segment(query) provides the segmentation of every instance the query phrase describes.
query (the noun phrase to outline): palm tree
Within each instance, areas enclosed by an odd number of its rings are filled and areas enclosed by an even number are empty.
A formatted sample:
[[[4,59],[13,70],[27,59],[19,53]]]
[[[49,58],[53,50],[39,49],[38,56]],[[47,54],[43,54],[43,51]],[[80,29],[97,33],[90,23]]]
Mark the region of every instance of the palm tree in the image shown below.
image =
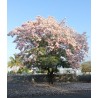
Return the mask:
[[[23,66],[23,65],[20,58],[18,56],[17,57],[15,53],[13,58],[11,55],[10,60],[8,63],[8,67],[11,68],[16,67],[14,66],[22,68]]]

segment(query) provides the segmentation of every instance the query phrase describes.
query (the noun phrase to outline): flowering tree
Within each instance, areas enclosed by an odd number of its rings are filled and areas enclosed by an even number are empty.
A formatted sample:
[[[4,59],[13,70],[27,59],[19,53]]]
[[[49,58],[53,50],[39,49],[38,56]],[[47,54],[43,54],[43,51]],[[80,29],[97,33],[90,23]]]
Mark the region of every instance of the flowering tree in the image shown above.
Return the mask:
[[[7,34],[10,36],[16,36],[16,38],[13,42],[17,44],[16,48],[20,50],[20,53],[17,55],[20,55],[23,59],[23,63],[24,61],[26,65],[31,64],[36,64],[41,66],[45,68],[52,68],[56,66],[62,64],[59,62],[67,61],[63,65],[67,63],[68,64],[73,68],[78,68],[80,65],[80,63],[84,58],[88,51],[87,40],[86,33],[80,34],[78,33],[74,30],[68,26],[67,25],[66,26],[64,21],[58,22],[52,17],[44,18],[40,16],[38,16],[35,21],[29,21],[23,24],[19,27],[16,28]],[[54,61],[51,61],[52,60]]]

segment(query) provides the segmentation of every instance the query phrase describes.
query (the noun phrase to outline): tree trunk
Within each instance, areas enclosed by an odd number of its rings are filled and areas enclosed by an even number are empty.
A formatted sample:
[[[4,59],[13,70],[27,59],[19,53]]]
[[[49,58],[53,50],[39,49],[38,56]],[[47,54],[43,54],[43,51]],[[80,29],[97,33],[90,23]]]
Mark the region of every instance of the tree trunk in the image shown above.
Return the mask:
[[[49,68],[48,67],[48,82],[49,84],[53,84],[53,80],[54,76],[53,73],[53,69],[51,72]]]

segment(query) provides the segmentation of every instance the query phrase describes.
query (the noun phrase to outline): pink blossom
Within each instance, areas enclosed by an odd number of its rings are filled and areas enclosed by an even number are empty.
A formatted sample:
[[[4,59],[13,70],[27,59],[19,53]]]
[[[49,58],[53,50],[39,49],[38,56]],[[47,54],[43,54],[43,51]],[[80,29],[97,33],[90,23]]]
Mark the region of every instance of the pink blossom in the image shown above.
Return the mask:
[[[62,48],[65,49],[67,57],[68,62],[70,63],[72,67],[76,68],[80,66],[79,64],[83,59],[85,55],[88,51],[88,47],[86,33],[80,34],[75,31],[75,30],[68,26],[64,24],[66,22],[62,21],[60,24],[54,17],[49,16],[48,18],[43,18],[45,17],[38,16],[35,21],[29,21],[23,24],[19,27],[16,28],[7,34],[10,36],[16,36],[16,38],[13,42],[17,44],[17,47],[20,51],[25,52],[26,49],[29,50],[33,47],[37,48],[39,45],[39,43],[43,38],[48,44],[49,45],[45,47],[48,49],[48,52],[53,50],[54,49]],[[70,45],[72,46],[70,49]],[[72,49],[73,47],[73,51],[72,53]],[[56,44],[53,44],[54,43]]]

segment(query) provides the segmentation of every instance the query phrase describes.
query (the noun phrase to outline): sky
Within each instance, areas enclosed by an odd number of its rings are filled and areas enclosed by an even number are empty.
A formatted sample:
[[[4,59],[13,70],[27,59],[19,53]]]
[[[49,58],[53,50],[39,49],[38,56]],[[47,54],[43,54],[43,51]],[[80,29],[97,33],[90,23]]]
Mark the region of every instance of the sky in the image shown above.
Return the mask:
[[[68,25],[75,29],[76,31],[80,33],[87,32],[88,41],[89,49],[88,57],[85,58],[85,60],[90,60],[91,58],[91,1],[89,0],[8,0],[7,3],[7,33],[14,29],[15,28],[19,26],[21,26],[21,24],[27,21],[34,20],[35,20],[36,16],[42,16],[46,18],[49,16],[53,16],[55,18],[59,21],[60,21],[65,18]],[[17,44],[13,43],[14,38],[8,36],[7,39],[7,58],[9,61],[9,57],[16,53],[17,53],[20,51],[15,49],[16,45]]]

